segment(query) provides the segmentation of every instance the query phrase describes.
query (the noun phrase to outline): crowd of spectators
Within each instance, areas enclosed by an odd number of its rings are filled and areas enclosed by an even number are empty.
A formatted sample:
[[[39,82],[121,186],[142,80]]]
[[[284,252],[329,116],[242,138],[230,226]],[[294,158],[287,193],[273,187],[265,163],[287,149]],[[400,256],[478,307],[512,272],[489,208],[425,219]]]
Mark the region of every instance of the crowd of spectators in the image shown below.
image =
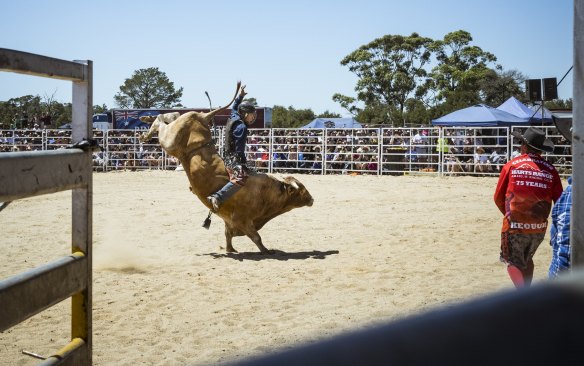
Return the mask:
[[[427,128],[339,129],[251,129],[248,138],[248,164],[258,172],[321,174],[402,174],[406,172],[441,172],[452,175],[471,174],[498,175],[501,168],[517,151],[518,145],[509,144],[511,134],[508,128],[479,129],[475,128]],[[94,137],[103,150],[94,153],[94,166],[96,171],[154,169],[175,169],[179,164],[176,159],[162,151],[156,137],[147,143],[141,143],[138,138],[142,130],[94,130]],[[71,130],[47,129],[32,129],[28,130],[0,130],[0,152],[47,150],[64,148],[71,144]],[[570,144],[551,127],[548,133],[556,147],[553,154],[546,156],[564,176],[571,174],[571,159]],[[221,151],[222,140],[217,137],[216,146]]]

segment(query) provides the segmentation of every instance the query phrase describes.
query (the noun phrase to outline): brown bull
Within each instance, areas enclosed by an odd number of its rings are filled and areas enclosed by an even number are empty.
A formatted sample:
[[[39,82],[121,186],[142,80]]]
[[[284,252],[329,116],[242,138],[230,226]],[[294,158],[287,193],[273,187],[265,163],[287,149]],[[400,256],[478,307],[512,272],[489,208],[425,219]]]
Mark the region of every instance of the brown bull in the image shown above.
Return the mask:
[[[192,191],[207,208],[212,208],[206,198],[229,182],[224,163],[218,154],[214,145],[209,124],[214,114],[228,107],[226,106],[206,113],[190,112],[181,115],[177,112],[159,115],[155,117],[141,117],[143,122],[152,122],[150,129],[140,137],[140,141],[147,141],[158,131],[160,145],[169,154],[177,158],[183,166],[189,180]],[[267,174],[252,174],[245,185],[232,197],[221,205],[216,214],[225,221],[226,252],[237,252],[232,246],[232,237],[246,235],[254,242],[262,253],[270,252],[263,244],[258,231],[271,219],[295,208],[313,205],[313,198],[303,184],[291,176],[280,180]]]

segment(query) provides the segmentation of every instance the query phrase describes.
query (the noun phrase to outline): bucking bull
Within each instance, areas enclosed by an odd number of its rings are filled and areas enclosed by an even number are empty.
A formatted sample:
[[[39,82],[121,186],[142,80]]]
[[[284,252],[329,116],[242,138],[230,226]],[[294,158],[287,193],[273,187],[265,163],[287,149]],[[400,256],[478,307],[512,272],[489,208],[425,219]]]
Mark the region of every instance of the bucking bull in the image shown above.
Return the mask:
[[[139,118],[144,122],[152,123],[150,129],[139,137],[142,142],[149,141],[158,131],[159,143],[166,152],[180,161],[189,180],[191,192],[195,194],[204,205],[211,209],[211,206],[206,197],[223,187],[229,180],[223,161],[214,145],[209,124],[213,116],[233,103],[240,87],[238,83],[235,95],[229,104],[206,113],[190,112],[181,115],[177,112]],[[238,252],[233,248],[232,237],[245,235],[253,241],[262,253],[271,253],[263,244],[258,232],[270,219],[296,208],[313,205],[313,198],[301,182],[290,176],[281,179],[265,174],[251,174],[243,187],[228,200],[224,202],[216,213],[225,222],[226,252]]]

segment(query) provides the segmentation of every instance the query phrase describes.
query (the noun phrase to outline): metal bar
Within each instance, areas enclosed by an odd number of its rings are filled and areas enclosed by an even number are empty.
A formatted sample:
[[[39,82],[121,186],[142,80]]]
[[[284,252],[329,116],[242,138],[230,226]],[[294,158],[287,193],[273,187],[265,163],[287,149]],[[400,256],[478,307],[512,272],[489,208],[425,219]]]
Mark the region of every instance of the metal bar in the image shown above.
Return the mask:
[[[87,365],[86,357],[85,357],[89,350],[87,343],[83,339],[79,338],[73,338],[71,342],[57,352],[56,354],[49,357],[46,360],[39,364],[39,366],[60,365]]]
[[[573,46],[574,50],[573,111],[573,127],[572,158],[573,164],[572,171],[573,175],[572,184],[572,193],[571,232],[570,236],[571,250],[571,264],[574,269],[580,268],[584,266],[584,207],[582,203],[584,195],[584,88],[584,1],[574,0],[574,19]]]
[[[82,187],[87,185],[92,173],[87,167],[88,162],[86,153],[79,149],[68,149],[64,150],[4,153],[0,154],[0,202],[12,201],[17,199]]]
[[[8,49],[0,48],[0,71],[7,71],[24,74],[72,81],[82,81],[85,77],[85,65],[78,63],[30,53]]]
[[[0,158],[0,201],[9,201],[20,198],[72,189],[72,255],[0,282],[0,332],[11,327],[67,298],[72,297],[71,343],[42,364],[92,365],[92,164],[92,152],[75,149],[62,151],[2,154]],[[92,61],[66,61],[28,53],[0,48],[0,70],[72,81],[72,144],[92,139],[93,74]]]
[[[87,257],[82,253],[78,252],[53,262],[0,281],[0,331],[3,331],[17,324],[84,289],[87,284],[86,269],[88,265]]]
[[[71,337],[84,339],[87,346],[84,352],[79,352],[83,364],[92,364],[92,358],[92,225],[92,189],[92,151],[87,151],[84,156],[85,160],[83,165],[87,174],[86,185],[81,188],[72,189],[72,252],[82,251],[87,258],[87,265],[78,273],[86,279],[84,290],[73,295],[72,304]],[[73,114],[72,125],[72,139],[74,143],[93,138],[92,117],[93,106],[92,93],[93,76],[92,61],[76,61],[86,64],[84,81],[73,83],[73,98],[72,109]]]

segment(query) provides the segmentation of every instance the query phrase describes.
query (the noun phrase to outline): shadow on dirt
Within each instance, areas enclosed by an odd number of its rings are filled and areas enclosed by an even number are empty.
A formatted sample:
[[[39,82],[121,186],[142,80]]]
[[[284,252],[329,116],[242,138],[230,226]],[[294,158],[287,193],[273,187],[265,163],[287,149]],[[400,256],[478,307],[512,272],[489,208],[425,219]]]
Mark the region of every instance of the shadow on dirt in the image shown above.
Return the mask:
[[[263,254],[259,252],[222,253],[208,253],[202,255],[210,256],[216,259],[227,258],[241,261],[248,260],[253,260],[257,261],[264,260],[277,260],[281,261],[315,259],[325,259],[328,255],[339,254],[339,250],[320,251],[316,250],[312,251],[296,252],[286,252],[278,250],[270,250],[270,254]]]

